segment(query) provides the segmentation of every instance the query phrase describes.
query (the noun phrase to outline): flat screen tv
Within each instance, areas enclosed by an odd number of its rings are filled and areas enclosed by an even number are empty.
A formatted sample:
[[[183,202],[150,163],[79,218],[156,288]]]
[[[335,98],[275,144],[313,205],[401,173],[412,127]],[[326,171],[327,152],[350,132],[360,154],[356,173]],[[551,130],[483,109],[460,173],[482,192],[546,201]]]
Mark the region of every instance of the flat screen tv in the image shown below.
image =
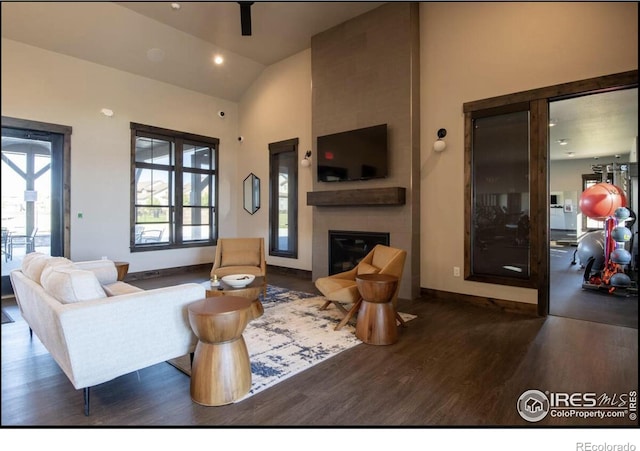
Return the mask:
[[[318,181],[328,182],[339,181],[365,180],[376,178],[383,178],[388,175],[387,124],[383,124],[374,126],[317,137],[317,171]]]

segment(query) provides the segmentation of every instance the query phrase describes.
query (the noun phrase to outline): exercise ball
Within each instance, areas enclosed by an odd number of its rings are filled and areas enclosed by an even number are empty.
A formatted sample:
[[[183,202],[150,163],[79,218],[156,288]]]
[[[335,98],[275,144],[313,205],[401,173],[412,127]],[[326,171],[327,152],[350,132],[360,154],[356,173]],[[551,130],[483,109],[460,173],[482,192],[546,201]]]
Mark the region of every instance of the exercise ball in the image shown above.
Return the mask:
[[[615,242],[626,242],[630,240],[632,235],[631,231],[626,227],[622,226],[617,226],[611,231],[611,235]]]
[[[604,231],[600,230],[588,232],[579,241],[577,249],[577,254],[580,260],[581,266],[586,266],[591,258],[595,260],[591,270],[598,271],[604,268]]]
[[[610,285],[617,288],[626,288],[630,286],[631,284],[631,280],[629,276],[623,273],[616,273],[610,278],[609,283]]]
[[[583,214],[590,218],[602,220],[612,215],[618,208],[623,206],[626,201],[622,192],[617,186],[607,183],[598,183],[588,188],[580,195],[579,206]]]
[[[624,207],[618,207],[614,212],[614,217],[620,221],[623,221],[629,218],[631,214],[630,210],[628,208]]]
[[[610,256],[610,260],[616,264],[625,265],[629,264],[631,260],[631,254],[625,249],[621,248],[617,248],[611,252]]]

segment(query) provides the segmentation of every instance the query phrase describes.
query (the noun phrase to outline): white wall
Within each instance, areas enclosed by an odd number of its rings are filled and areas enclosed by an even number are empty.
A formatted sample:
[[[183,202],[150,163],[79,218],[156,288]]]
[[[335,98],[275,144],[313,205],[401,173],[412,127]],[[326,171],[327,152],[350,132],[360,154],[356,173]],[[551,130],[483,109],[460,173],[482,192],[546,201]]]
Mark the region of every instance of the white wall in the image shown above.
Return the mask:
[[[250,215],[238,204],[237,236],[263,236],[268,251],[269,205],[269,143],[298,138],[298,162],[302,159],[306,151],[312,149],[311,136],[311,50],[306,50],[266,68],[244,95],[239,103],[239,133],[245,138],[238,148],[238,166],[237,181],[239,189],[243,179],[252,172],[261,179],[261,207],[254,215]],[[306,193],[312,190],[312,169],[298,166],[299,176],[298,205],[298,259],[267,256],[267,263],[273,265],[311,271],[311,251],[312,207],[306,206]]]
[[[112,259],[130,261],[130,272],[190,265],[213,261],[215,247],[129,253],[130,159],[130,121],[218,138],[220,145],[219,219],[221,235],[235,233],[237,210],[231,207],[240,205],[241,199],[236,178],[238,114],[237,104],[56,53],[47,51],[2,38],[2,115],[6,116],[71,126],[71,259],[76,260],[95,259],[105,255]],[[101,115],[100,109],[111,108],[116,113],[111,119]],[[219,109],[227,113],[223,120],[216,115]],[[77,217],[82,211],[83,219]]]
[[[311,84],[310,51],[304,51],[266,69],[244,96],[239,105],[105,67],[2,39],[2,115],[72,126],[71,250],[74,260],[104,256],[131,261],[131,272],[212,261],[214,247],[129,254],[129,121],[217,137],[221,139],[220,236],[268,235],[268,143],[298,137],[300,154],[311,147]],[[464,228],[463,102],[630,70],[638,68],[638,5],[634,2],[529,2],[522,3],[426,2],[420,4],[421,66],[421,287],[531,303],[537,302],[536,290],[467,282],[452,275],[452,266],[464,266],[463,232]],[[311,172],[299,167],[300,254],[297,260],[269,258],[269,264],[310,270],[311,207],[306,206],[306,192],[311,190]],[[253,171],[262,181],[261,210],[251,217],[241,209],[242,180]],[[431,150],[438,128],[447,128],[447,149],[438,155]],[[115,116],[108,120],[98,113],[103,106],[115,110]],[[222,108],[229,114],[222,121],[215,114]],[[80,221],[75,215],[81,210],[86,217]],[[242,144],[236,140],[240,134],[246,137]]]
[[[521,3],[499,2],[480,3],[472,2],[420,3],[421,23],[421,168],[421,287],[530,303],[537,303],[537,290],[464,281],[461,277],[453,277],[452,266],[464,267],[464,128],[463,103],[506,94],[630,70],[638,68],[638,7],[636,3],[591,2],[587,3],[561,2],[529,2]],[[439,128],[447,128],[447,149],[439,154],[433,153],[432,146]]]

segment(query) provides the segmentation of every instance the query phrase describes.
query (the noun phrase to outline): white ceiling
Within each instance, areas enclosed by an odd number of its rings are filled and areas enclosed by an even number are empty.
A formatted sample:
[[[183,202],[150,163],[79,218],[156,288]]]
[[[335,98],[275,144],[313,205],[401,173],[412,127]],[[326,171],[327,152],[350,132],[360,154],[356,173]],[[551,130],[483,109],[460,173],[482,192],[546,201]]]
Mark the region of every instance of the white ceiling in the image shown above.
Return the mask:
[[[615,156],[619,155],[627,159],[637,136],[638,122],[638,88],[594,94],[575,98],[551,102],[549,110],[550,122],[556,122],[555,126],[549,128],[550,152],[550,160],[558,160],[584,158],[603,158],[603,164],[615,161]],[[566,140],[566,145],[560,145],[559,140]]]
[[[240,8],[237,2],[180,2],[181,8],[175,11],[169,2],[22,2],[2,1],[2,37],[83,59],[228,100],[237,101],[265,67],[310,47],[311,36],[333,27],[379,6],[385,2],[255,2],[251,8],[252,36],[242,36],[240,26]],[[220,54],[226,61],[220,66],[213,64],[213,56]]]
[[[335,26],[379,6],[385,2],[255,2],[251,9],[253,36],[242,36],[240,28],[240,10],[237,2],[181,2],[180,10],[174,10],[168,2],[24,2],[2,1],[2,37],[3,37],[165,82],[220,98],[238,102],[246,90],[267,66],[310,47],[311,36]],[[550,129],[550,156],[552,160],[574,158],[605,158],[620,154],[628,155],[637,133],[638,114],[637,107],[638,91],[634,89],[559,101],[551,104],[550,116],[559,123]],[[217,66],[211,61],[218,53],[225,58],[224,64]],[[565,138],[569,144],[561,146],[556,142]]]

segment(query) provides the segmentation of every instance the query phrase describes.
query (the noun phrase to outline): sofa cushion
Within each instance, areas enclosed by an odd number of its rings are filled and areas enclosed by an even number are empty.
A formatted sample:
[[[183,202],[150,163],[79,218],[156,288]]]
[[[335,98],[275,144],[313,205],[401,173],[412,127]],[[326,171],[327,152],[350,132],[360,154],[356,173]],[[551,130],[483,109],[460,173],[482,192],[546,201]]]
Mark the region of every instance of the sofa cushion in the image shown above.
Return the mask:
[[[108,296],[116,296],[144,291],[140,288],[121,281],[118,281],[113,283],[107,284],[102,286],[103,289]]]
[[[380,269],[376,267],[365,262],[360,262],[358,265],[357,269],[357,273],[358,275],[363,274],[373,274],[377,273],[381,270]]]
[[[57,266],[44,269],[41,281],[43,288],[52,296],[62,303],[71,303],[103,298],[107,296],[94,273],[90,271],[77,269],[67,266],[63,267]]]
[[[37,283],[41,284],[41,276],[45,268],[60,265],[64,265],[68,266],[73,264],[70,260],[63,257],[52,257],[45,254],[33,252],[35,253],[30,253],[25,256],[22,263],[22,272],[29,278]]]

